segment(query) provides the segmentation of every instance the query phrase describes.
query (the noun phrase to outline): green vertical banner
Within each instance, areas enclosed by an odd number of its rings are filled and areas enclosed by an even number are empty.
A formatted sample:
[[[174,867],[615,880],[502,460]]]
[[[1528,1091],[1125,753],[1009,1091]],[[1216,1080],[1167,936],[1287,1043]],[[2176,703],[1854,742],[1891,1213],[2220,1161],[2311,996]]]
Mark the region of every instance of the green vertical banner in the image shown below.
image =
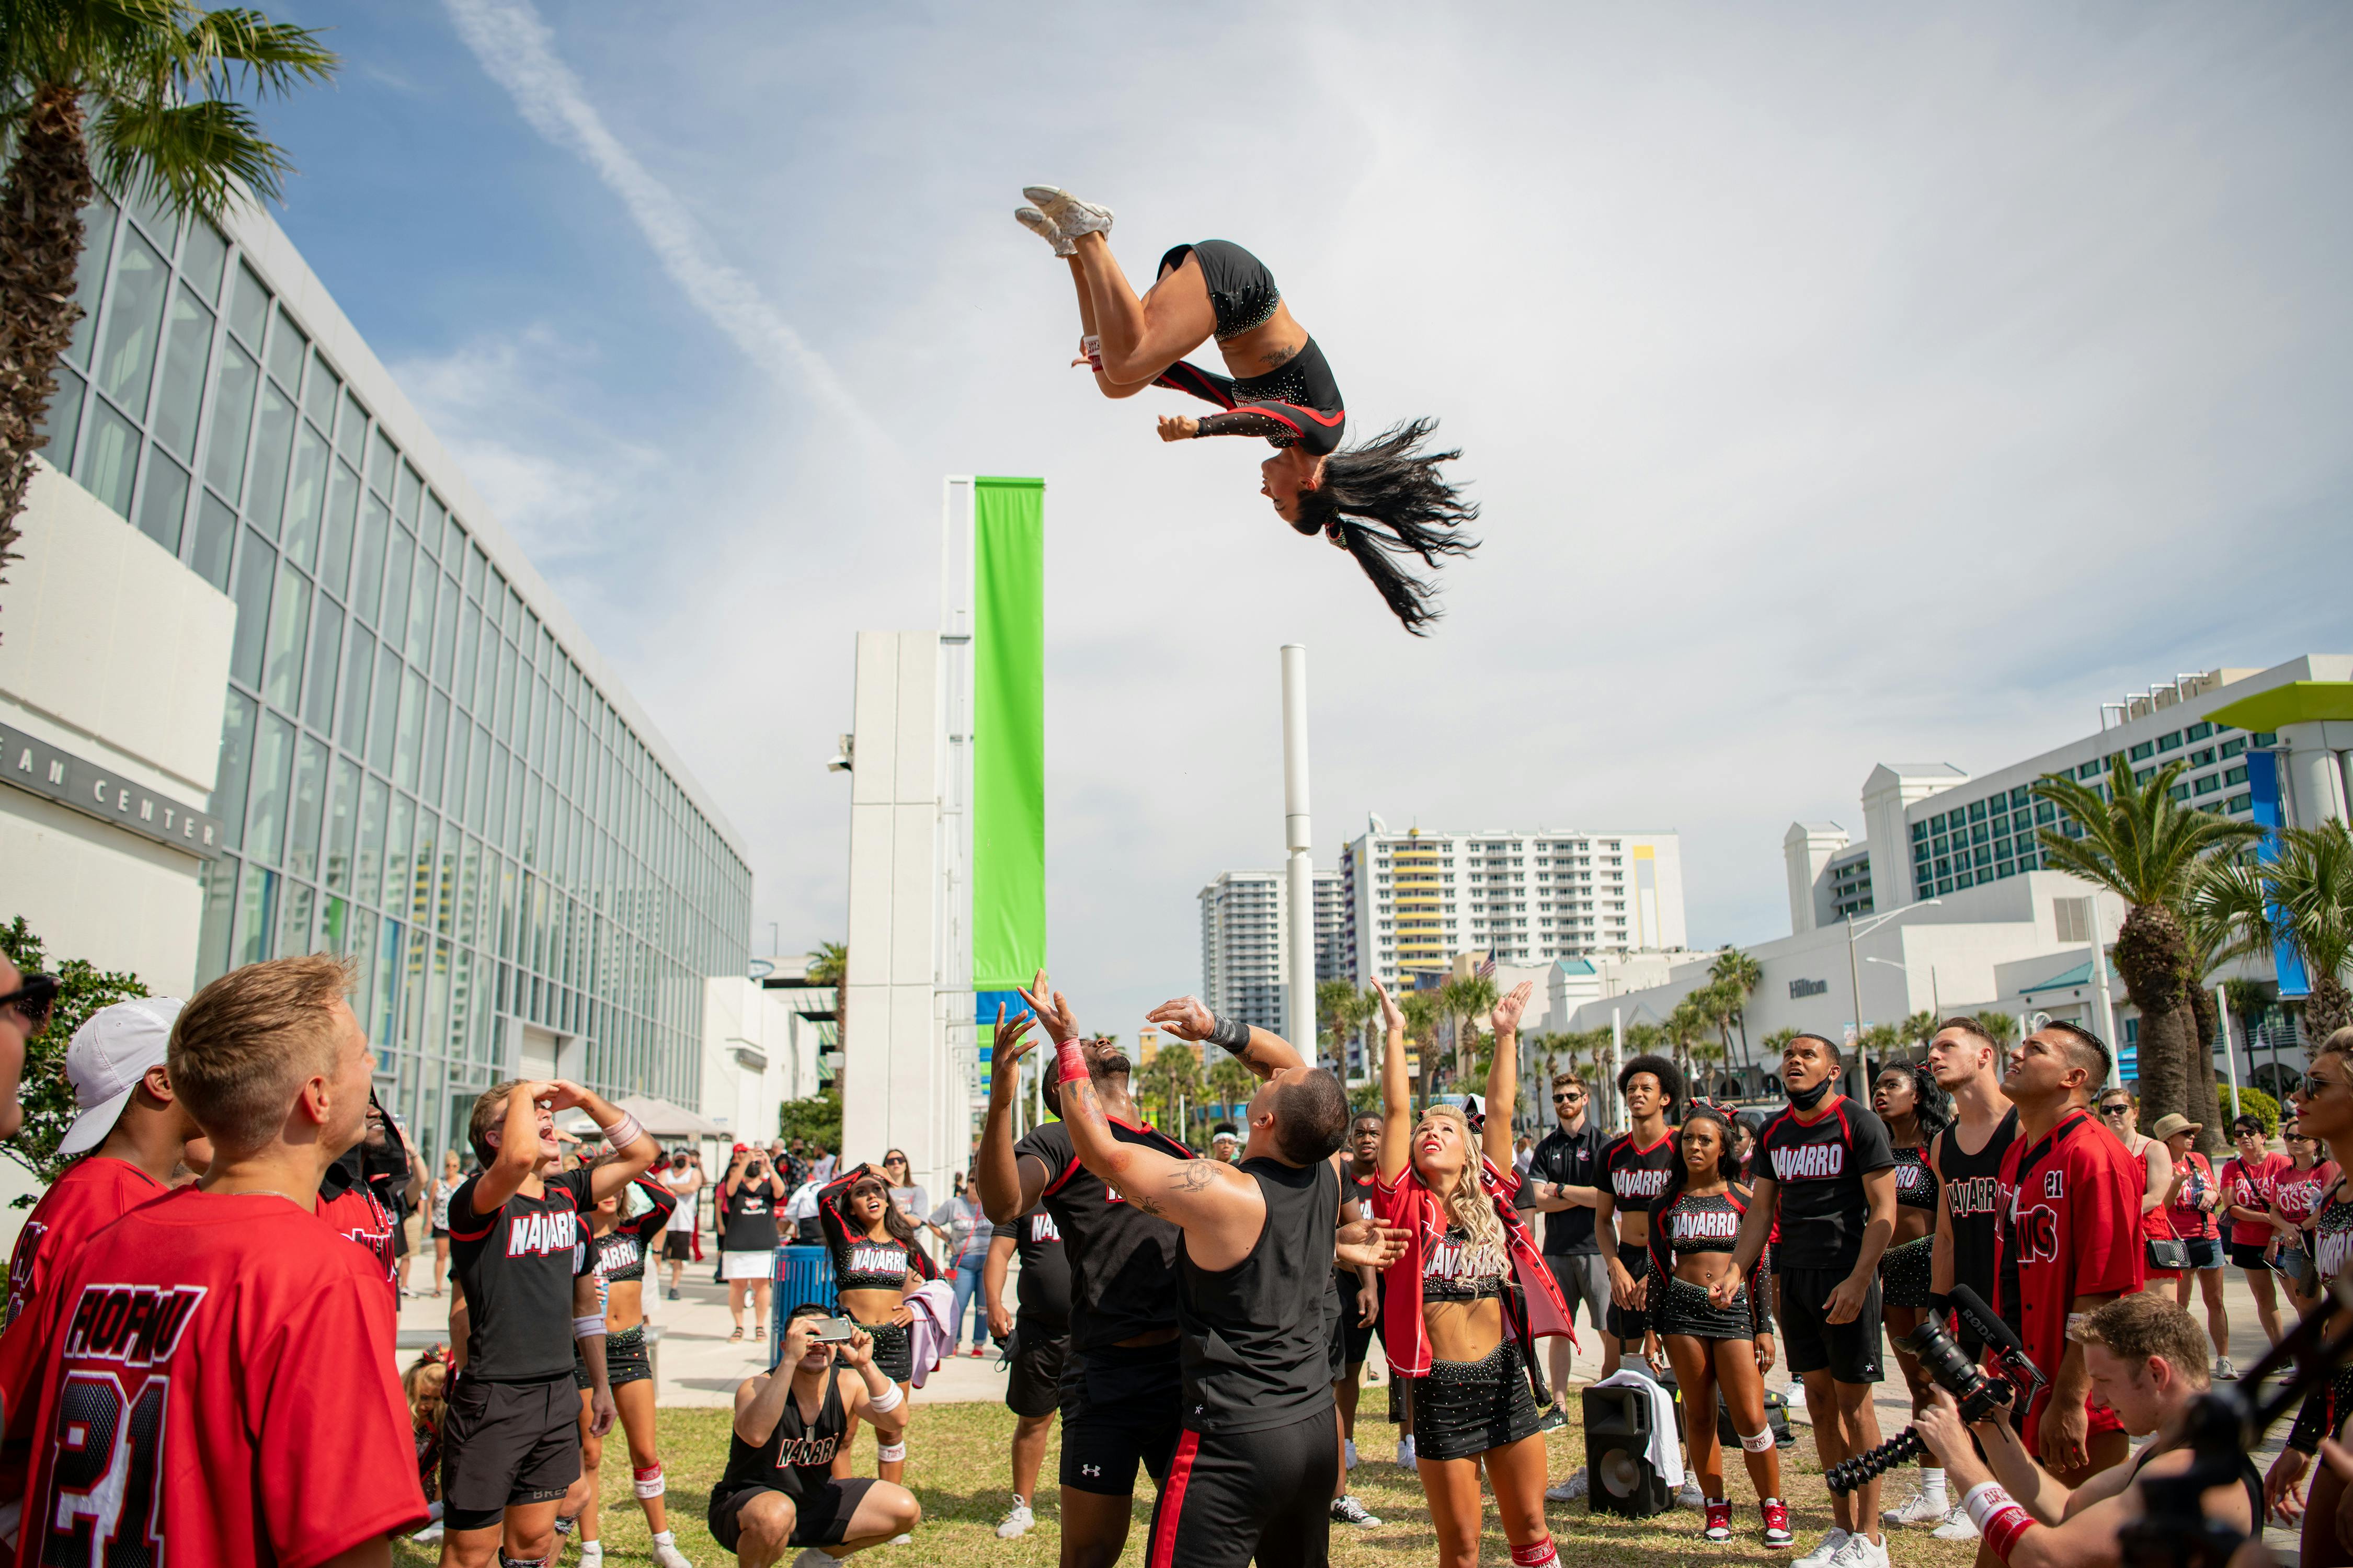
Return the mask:
[[[982,477],[975,480],[974,559],[971,931],[974,989],[982,992],[1029,985],[1046,961],[1044,833],[1043,479]]]

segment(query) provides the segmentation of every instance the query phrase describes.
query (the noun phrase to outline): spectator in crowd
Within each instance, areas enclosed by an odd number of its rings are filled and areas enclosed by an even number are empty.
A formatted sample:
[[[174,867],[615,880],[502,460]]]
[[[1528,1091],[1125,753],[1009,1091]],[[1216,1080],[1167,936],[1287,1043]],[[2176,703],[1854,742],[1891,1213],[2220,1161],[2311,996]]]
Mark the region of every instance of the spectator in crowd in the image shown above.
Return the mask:
[[[828,1184],[837,1173],[837,1156],[824,1145],[814,1145],[810,1162],[810,1177],[822,1184]]]
[[[25,976],[5,954],[0,954],[0,1138],[15,1138],[21,1126],[20,1082],[29,1039],[45,1029],[57,994],[57,980],[46,974]]]
[[[662,1234],[660,1260],[670,1267],[670,1299],[679,1300],[682,1269],[699,1247],[698,1215],[700,1192],[707,1183],[698,1152],[685,1145],[671,1150],[667,1159],[656,1167],[660,1182],[677,1201]]]
[[[2209,1332],[2217,1358],[2213,1375],[2228,1382],[2237,1375],[2228,1358],[2228,1317],[2223,1293],[2223,1253],[2216,1214],[2224,1207],[2223,1194],[2208,1157],[2191,1146],[2203,1125],[2175,1113],[2160,1119],[2150,1132],[2166,1146],[2172,1161],[2172,1173],[2165,1206],[2176,1235],[2189,1248],[2189,1264],[2177,1283],[2175,1300],[2186,1309],[2194,1278],[2203,1296]]]
[[[432,1297],[441,1297],[449,1258],[449,1201],[464,1180],[458,1151],[453,1147],[444,1152],[440,1176],[433,1183],[429,1195],[430,1231],[435,1248]]]
[[[2252,1115],[2240,1115],[2233,1123],[2234,1153],[2225,1163],[2219,1181],[2225,1211],[2229,1261],[2242,1272],[2268,1343],[2277,1343],[2282,1331],[2274,1279],[2274,1230],[2271,1219],[2273,1197],[2279,1181],[2292,1166],[2288,1155],[2270,1150],[2262,1121]]]
[[[733,1320],[733,1342],[744,1339],[744,1310],[747,1287],[753,1299],[753,1341],[763,1341],[769,1316],[771,1281],[776,1278],[775,1251],[777,1245],[776,1212],[788,1195],[763,1152],[742,1147],[721,1187],[720,1209],[727,1223],[721,1242],[721,1269],[729,1288],[729,1308]]]
[[[1557,1124],[1534,1148],[1520,1196],[1527,1205],[1546,1215],[1542,1252],[1573,1318],[1582,1301],[1589,1326],[1601,1334],[1602,1376],[1614,1372],[1618,1342],[1605,1331],[1611,1296],[1609,1277],[1596,1239],[1594,1224],[1600,1155],[1611,1138],[1589,1111],[1589,1089],[1573,1071],[1555,1074],[1549,1092]],[[1550,1384],[1556,1396],[1566,1390],[1571,1367],[1571,1342],[1564,1335],[1548,1340]]]
[[[2289,1165],[2284,1170],[2274,1191],[2272,1205],[2273,1255],[2278,1270],[2286,1281],[2293,1307],[2299,1317],[2317,1302],[2321,1281],[2316,1266],[2314,1238],[2309,1229],[2328,1193],[2336,1186],[2339,1173],[2334,1161],[2325,1158],[2317,1142],[2295,1121],[2284,1123],[2283,1132]]]
[[[943,1242],[941,1274],[952,1282],[955,1304],[946,1353],[953,1354],[955,1331],[963,1323],[968,1304],[973,1311],[969,1355],[976,1358],[984,1355],[987,1334],[987,1301],[982,1290],[982,1278],[994,1229],[978,1204],[976,1193],[967,1191],[963,1173],[955,1175],[955,1192],[929,1215],[927,1225]]]
[[[1213,1129],[1211,1142],[1211,1156],[1222,1163],[1231,1164],[1238,1163],[1240,1156],[1241,1142],[1236,1129],[1232,1123],[1219,1122]]]
[[[880,1169],[888,1187],[889,1199],[910,1225],[919,1232],[927,1225],[933,1205],[925,1189],[913,1182],[908,1156],[902,1150],[892,1149],[886,1153]]]

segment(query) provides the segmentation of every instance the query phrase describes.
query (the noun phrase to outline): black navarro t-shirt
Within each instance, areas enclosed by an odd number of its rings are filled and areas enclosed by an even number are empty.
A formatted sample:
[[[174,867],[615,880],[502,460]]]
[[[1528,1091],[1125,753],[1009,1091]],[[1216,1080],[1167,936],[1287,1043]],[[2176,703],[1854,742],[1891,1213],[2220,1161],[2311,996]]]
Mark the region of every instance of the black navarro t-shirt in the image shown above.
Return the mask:
[[[1019,1321],[1054,1338],[1067,1332],[1071,1296],[1070,1263],[1062,1238],[1052,1215],[1042,1205],[1018,1217],[1013,1229],[1020,1268],[1017,1279],[1018,1315]]]
[[[1883,1124],[1865,1105],[1834,1094],[1811,1122],[1800,1121],[1793,1109],[1787,1108],[1767,1123],[1757,1143],[1764,1169],[1777,1183],[1779,1231],[1775,1269],[1852,1270],[1869,1215],[1862,1180],[1865,1174],[1892,1168],[1896,1162]]]
[[[1110,1345],[1136,1335],[1176,1327],[1178,1226],[1133,1206],[1079,1163],[1066,1126],[1054,1121],[1036,1128],[1017,1144],[1016,1154],[1039,1160],[1048,1172],[1040,1205],[1051,1216],[1065,1243],[1071,1273],[1070,1326],[1072,1348],[1081,1352]],[[1190,1151],[1150,1127],[1134,1127],[1114,1121],[1111,1124],[1115,1138],[1157,1150],[1175,1158],[1192,1158]]]
[[[1566,1185],[1590,1186],[1599,1184],[1597,1175],[1602,1152],[1611,1140],[1589,1116],[1584,1127],[1573,1134],[1556,1126],[1534,1149],[1527,1175],[1530,1180]],[[1594,1228],[1596,1211],[1588,1206],[1577,1206],[1546,1214],[1542,1251],[1548,1256],[1588,1256],[1599,1251]],[[1530,1189],[1524,1184],[1523,1195]]]
[[[1601,1157],[1606,1184],[1610,1188],[1617,1212],[1648,1214],[1652,1202],[1663,1189],[1674,1160],[1675,1130],[1670,1127],[1648,1146],[1638,1145],[1634,1132],[1620,1133],[1607,1145]]]
[[[533,1200],[518,1193],[491,1214],[476,1214],[473,1200],[482,1175],[471,1176],[457,1190],[450,1205],[451,1267],[469,1309],[470,1323],[465,1375],[470,1381],[533,1382],[570,1375],[574,1358],[571,1331],[575,1260],[585,1255],[587,1232],[581,1215],[593,1205],[591,1172],[578,1169],[546,1178],[543,1196]]]

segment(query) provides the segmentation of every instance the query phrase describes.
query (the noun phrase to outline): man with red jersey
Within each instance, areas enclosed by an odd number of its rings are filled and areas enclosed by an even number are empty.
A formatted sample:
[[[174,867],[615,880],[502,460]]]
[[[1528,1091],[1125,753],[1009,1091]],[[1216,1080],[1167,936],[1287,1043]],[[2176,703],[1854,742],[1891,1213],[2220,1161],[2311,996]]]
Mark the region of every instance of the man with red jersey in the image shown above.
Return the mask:
[[[81,1111],[58,1147],[60,1157],[77,1157],[44,1194],[26,1221],[9,1262],[6,1322],[28,1320],[22,1332],[0,1333],[0,1411],[5,1411],[7,1434],[0,1451],[0,1541],[14,1542],[31,1448],[34,1409],[43,1366],[30,1355],[36,1332],[31,1325],[52,1281],[72,1262],[91,1235],[138,1205],[164,1194],[174,1176],[209,1163],[210,1151],[194,1120],[172,1092],[164,1065],[171,1026],[184,1005],[176,998],[142,998],[112,1005],[86,1020],[69,1045],[65,1066]]]
[[[586,1213],[648,1169],[659,1149],[634,1118],[577,1084],[557,1080],[498,1084],[477,1098],[469,1136],[483,1169],[451,1194],[451,1263],[468,1314],[464,1372],[449,1397],[443,1432],[444,1568],[488,1568],[501,1550],[525,1562],[543,1562],[554,1552],[556,1506],[581,1471],[578,1414],[573,1374],[575,1264],[586,1271]],[[616,1154],[593,1168],[562,1172],[554,1115],[576,1105],[595,1119]],[[603,1336],[604,1316],[592,1309],[576,1327],[583,1336]]]
[[[2025,1446],[2062,1483],[2072,1488],[2126,1458],[2128,1439],[2113,1410],[2090,1405],[2091,1377],[2075,1325],[2104,1303],[2142,1289],[2144,1266],[2139,1223],[2144,1170],[2117,1140],[2103,1132],[2087,1106],[2106,1081],[2110,1058],[2104,1042],[2075,1025],[2053,1020],[2013,1048],[2002,1089],[2018,1111],[2018,1134],[2003,1155],[1999,1183],[2008,1203],[2001,1252],[2018,1262],[2014,1285],[2004,1270],[1999,1314],[2016,1327],[2031,1360],[2051,1383],[2031,1403],[2017,1430]]]
[[[90,1238],[29,1320],[44,1370],[20,1560],[28,1563],[159,1561],[193,1563],[274,1562],[305,1568],[389,1563],[389,1536],[426,1519],[408,1411],[392,1365],[396,1315],[369,1260],[315,1217],[315,1191],[327,1165],[361,1137],[375,1058],[344,997],[352,976],[343,962],[322,954],[247,965],[206,986],[176,1017],[166,1068],[170,1087],[209,1139],[213,1156],[202,1180],[146,1202]]]

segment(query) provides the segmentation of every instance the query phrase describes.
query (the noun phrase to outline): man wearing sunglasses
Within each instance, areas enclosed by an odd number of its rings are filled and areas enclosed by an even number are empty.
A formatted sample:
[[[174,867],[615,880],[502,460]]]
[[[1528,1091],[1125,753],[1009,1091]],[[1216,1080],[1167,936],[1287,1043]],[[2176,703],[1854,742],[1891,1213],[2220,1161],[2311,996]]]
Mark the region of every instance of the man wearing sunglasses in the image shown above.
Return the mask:
[[[19,1090],[29,1039],[46,1028],[58,992],[58,980],[47,974],[24,975],[5,955],[0,955],[0,1138],[14,1138],[21,1129],[22,1116]]]
[[[1552,1079],[1551,1101],[1558,1123],[1535,1146],[1521,1191],[1522,1205],[1547,1215],[1542,1251],[1574,1319],[1579,1301],[1584,1303],[1589,1323],[1602,1330],[1610,1302],[1609,1279],[1594,1234],[1597,1171],[1609,1135],[1589,1115],[1589,1089],[1574,1072],[1560,1072]],[[1572,1348],[1567,1337],[1549,1340],[1551,1385],[1557,1395],[1567,1389]],[[1604,1377],[1615,1373],[1619,1352],[1615,1335],[1601,1333]]]

